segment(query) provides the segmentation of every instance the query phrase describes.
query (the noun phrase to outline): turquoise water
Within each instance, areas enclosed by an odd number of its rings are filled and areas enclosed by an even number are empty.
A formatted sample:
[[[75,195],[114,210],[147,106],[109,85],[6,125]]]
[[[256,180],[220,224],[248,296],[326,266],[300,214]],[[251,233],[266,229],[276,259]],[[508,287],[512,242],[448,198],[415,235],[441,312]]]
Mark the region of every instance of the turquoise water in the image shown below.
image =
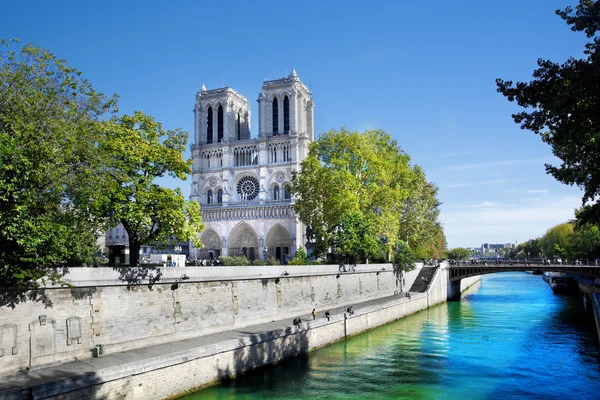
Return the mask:
[[[447,303],[316,351],[263,368],[221,385],[187,396],[187,400],[214,399],[501,399],[600,399],[600,355],[592,316],[584,311],[581,298],[554,295],[541,277],[523,273],[504,273],[484,276],[481,283],[464,294],[459,302]]]

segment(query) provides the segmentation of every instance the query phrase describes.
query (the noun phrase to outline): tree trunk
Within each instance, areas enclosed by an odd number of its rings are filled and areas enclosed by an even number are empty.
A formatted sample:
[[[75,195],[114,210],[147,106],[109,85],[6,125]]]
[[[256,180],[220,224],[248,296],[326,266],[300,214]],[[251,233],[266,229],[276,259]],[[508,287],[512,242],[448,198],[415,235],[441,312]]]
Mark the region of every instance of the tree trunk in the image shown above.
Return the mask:
[[[139,256],[141,245],[137,240],[129,238],[129,265],[131,266],[135,266],[135,267],[139,266],[139,260],[140,256]]]

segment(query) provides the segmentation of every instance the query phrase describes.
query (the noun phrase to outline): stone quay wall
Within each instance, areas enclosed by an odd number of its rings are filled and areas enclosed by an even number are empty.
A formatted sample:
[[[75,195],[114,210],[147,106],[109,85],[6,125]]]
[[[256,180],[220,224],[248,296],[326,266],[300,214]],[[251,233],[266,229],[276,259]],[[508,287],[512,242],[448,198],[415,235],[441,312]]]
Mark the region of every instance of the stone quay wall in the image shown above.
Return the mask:
[[[413,271],[401,274],[395,273],[391,264],[356,265],[356,272],[339,272],[338,266],[193,267],[181,268],[80,268],[72,269],[65,277],[72,287],[50,287],[44,293],[51,306],[38,301],[6,302],[0,308],[0,375],[48,365],[92,357],[92,349],[103,344],[105,354],[135,349],[263,323],[307,313],[314,307],[319,311],[334,307],[389,296],[409,289],[418,274],[420,265]],[[185,274],[190,279],[184,280],[179,279]]]
[[[198,344],[191,348],[137,361],[97,369],[94,375],[26,383],[19,388],[0,393],[0,399],[19,399],[25,393],[35,398],[62,399],[154,399],[169,398],[213,384],[225,378],[230,378],[252,369],[329,344],[417,312],[444,301],[458,287],[461,291],[478,281],[479,277],[465,279],[459,285],[449,284],[447,266],[442,263],[426,293],[413,293],[411,297],[397,296],[399,287],[410,288],[419,273],[420,265],[414,271],[396,275],[389,269],[390,265],[357,266],[357,273],[337,273],[337,266],[325,266],[308,276],[297,275],[297,270],[287,266],[289,276],[276,282],[283,272],[279,269],[265,268],[260,278],[242,278],[244,271],[239,270],[239,279],[194,281],[192,277],[174,290],[167,281],[156,285],[149,291],[146,283],[128,286],[109,284],[115,276],[108,271],[100,271],[94,275],[105,285],[87,287],[89,304],[99,304],[92,300],[98,295],[112,304],[104,309],[103,332],[114,331],[117,323],[143,326],[149,314],[130,316],[128,310],[139,311],[149,304],[140,303],[144,292],[152,300],[170,301],[171,305],[149,319],[155,323],[162,317],[173,325],[169,334],[157,327],[159,335],[149,337],[137,334],[137,329],[123,329],[138,338],[120,342],[114,333],[115,342],[107,346],[107,351],[125,348],[137,340],[141,342],[167,343],[179,334],[188,336],[188,331],[178,329],[184,322],[207,326],[202,330],[196,330],[191,337],[208,334],[209,330],[216,331],[247,325],[238,317],[252,311],[245,306],[248,302],[262,310],[262,317],[254,315],[253,320],[271,321],[307,313],[313,306],[322,311],[343,303],[350,304],[373,299],[368,305],[358,306],[354,315],[345,313],[333,315],[330,321],[323,318],[304,322],[301,327],[287,326],[260,330],[235,339],[223,339],[210,344]],[[88,349],[96,338],[105,339],[110,336],[95,336],[93,324],[88,330],[92,336],[86,339],[87,345],[76,343]],[[176,297],[180,302],[187,297],[195,306],[189,304],[178,311],[172,307]],[[200,316],[210,306],[219,313],[209,322]],[[79,303],[69,293],[53,297],[66,303]],[[172,279],[183,270],[168,269],[165,280]],[[71,275],[72,281],[82,290],[83,277]],[[208,273],[204,267],[200,273],[188,268],[183,271],[189,276]],[[244,296],[238,295],[236,314],[234,288],[243,288]],[[102,296],[117,287],[121,297]],[[47,311],[46,327],[51,316],[56,321],[62,316]],[[164,298],[155,296],[182,290],[179,294]],[[219,290],[228,292],[229,296],[214,297]],[[33,312],[40,312],[39,306],[29,305]],[[255,305],[259,300],[273,305]],[[274,309],[280,313],[274,316],[270,314]],[[221,304],[210,304],[209,299]],[[178,312],[182,315],[171,316]]]
[[[591,296],[592,304],[592,308],[594,315],[595,323],[599,342],[600,340],[600,293],[592,293]]]

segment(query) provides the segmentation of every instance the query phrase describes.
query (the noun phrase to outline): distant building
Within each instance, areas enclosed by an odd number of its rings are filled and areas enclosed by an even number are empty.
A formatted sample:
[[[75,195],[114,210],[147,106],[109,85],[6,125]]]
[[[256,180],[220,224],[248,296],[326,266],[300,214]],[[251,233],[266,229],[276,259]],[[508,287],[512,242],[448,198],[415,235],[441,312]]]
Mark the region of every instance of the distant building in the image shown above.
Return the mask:
[[[129,242],[128,235],[122,224],[108,230],[104,236],[104,241],[108,254],[110,264],[129,264]],[[142,245],[140,249],[140,262],[149,262],[152,254],[183,254],[189,257],[190,251],[190,243],[186,242],[178,242],[172,245],[163,247],[159,247],[151,245]]]
[[[466,247],[471,253],[472,256],[487,256],[500,254],[506,249],[511,249],[514,247],[512,243],[484,243],[477,247]]]

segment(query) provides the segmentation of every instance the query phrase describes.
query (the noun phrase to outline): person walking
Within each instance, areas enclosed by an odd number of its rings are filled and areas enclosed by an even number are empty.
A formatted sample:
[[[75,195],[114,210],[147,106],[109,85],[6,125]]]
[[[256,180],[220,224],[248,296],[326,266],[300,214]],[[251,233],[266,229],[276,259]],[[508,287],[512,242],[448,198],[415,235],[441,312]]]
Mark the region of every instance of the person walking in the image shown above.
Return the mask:
[[[325,315],[325,319],[326,317],[329,322],[330,320],[330,312],[328,311],[326,311],[324,315]]]
[[[311,315],[312,313],[312,319],[314,320],[316,319],[316,315],[317,313],[315,308],[313,308]]]

